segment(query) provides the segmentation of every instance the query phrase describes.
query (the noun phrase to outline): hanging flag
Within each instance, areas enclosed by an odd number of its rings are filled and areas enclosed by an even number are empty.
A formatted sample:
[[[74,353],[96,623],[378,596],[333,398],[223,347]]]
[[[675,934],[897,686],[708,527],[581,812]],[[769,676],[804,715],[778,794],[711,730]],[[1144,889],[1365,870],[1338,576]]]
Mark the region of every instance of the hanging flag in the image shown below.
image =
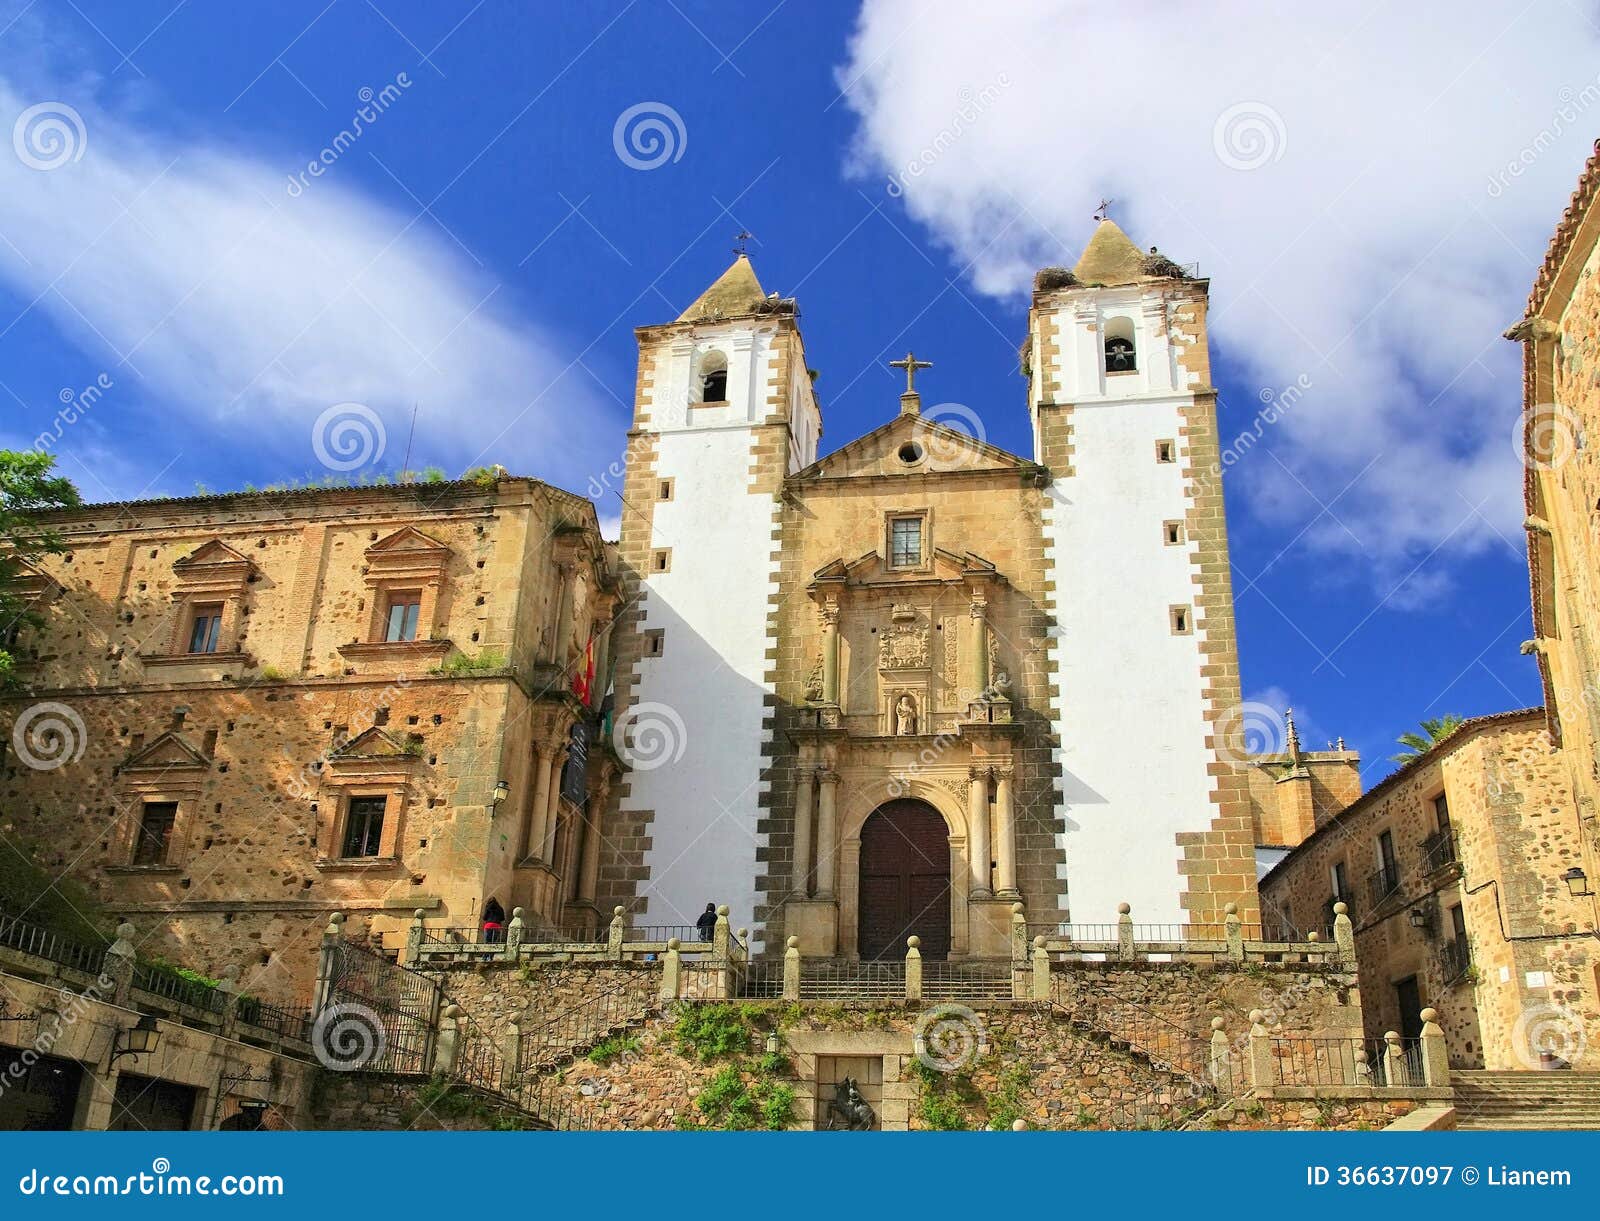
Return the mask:
[[[595,674],[594,641],[592,637],[586,643],[583,662],[575,669],[572,681],[572,689],[585,706],[592,706],[593,688]]]

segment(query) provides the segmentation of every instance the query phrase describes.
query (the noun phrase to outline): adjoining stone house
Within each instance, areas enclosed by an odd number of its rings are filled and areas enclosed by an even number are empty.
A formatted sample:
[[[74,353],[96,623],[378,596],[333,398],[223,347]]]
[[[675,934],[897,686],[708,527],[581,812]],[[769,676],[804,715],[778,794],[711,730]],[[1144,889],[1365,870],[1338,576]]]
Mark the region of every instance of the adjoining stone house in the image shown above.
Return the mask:
[[[337,908],[388,949],[399,950],[414,908],[441,925],[476,926],[489,899],[550,924],[596,923],[601,813],[618,764],[592,729],[606,684],[608,627],[617,595],[612,563],[590,502],[531,479],[499,476],[474,481],[240,494],[88,506],[48,517],[68,546],[30,576],[43,628],[21,630],[16,645],[26,692],[0,700],[6,754],[0,772],[0,804],[8,842],[27,846],[44,868],[77,876],[111,915],[132,920],[149,939],[144,948],[206,970],[240,964],[246,991],[304,1002],[327,914]]]
[[[1320,826],[1262,881],[1262,905],[1307,930],[1331,923],[1334,902],[1344,902],[1354,923],[1363,1013],[1370,1038],[1392,1029],[1414,1037],[1424,1006],[1437,1008],[1454,1060],[1460,1067],[1541,1068],[1540,1049],[1600,1047],[1600,940],[1595,939],[1593,898],[1575,895],[1564,873],[1584,857],[1584,837],[1564,755],[1552,747],[1541,708],[1474,718]]]
[[[1600,538],[1593,525],[1600,508],[1600,261],[1600,147],[1597,143],[1552,239],[1530,295],[1525,316],[1505,336],[1524,345],[1523,427],[1525,504],[1534,635],[1523,650],[1536,656],[1543,685],[1549,732],[1567,762],[1587,840],[1585,860],[1573,864],[1587,875],[1581,888],[1595,889],[1600,845],[1600,677],[1595,649],[1600,600]]]

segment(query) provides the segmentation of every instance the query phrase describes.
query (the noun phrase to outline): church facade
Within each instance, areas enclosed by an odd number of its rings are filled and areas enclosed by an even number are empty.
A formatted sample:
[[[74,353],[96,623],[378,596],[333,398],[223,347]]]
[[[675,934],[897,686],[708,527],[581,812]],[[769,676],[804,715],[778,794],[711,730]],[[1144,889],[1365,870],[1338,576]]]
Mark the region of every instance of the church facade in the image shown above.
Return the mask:
[[[822,422],[793,302],[765,293],[743,254],[677,321],[643,328],[619,553],[624,589],[617,626],[615,744],[628,772],[612,794],[602,884],[652,922],[690,921],[710,901],[723,902],[772,949],[795,936],[806,954],[870,958],[901,954],[913,934],[931,959],[1007,955],[1014,904],[1033,922],[1109,923],[1126,902],[1139,924],[1219,924],[1231,902],[1247,922],[1259,919],[1247,764],[1238,732],[1240,689],[1206,328],[1206,283],[1102,221],[1076,267],[1039,273],[1023,356],[1035,453],[1011,455],[924,411],[913,379],[925,363],[906,356],[907,387],[881,426],[829,454],[820,452]]]

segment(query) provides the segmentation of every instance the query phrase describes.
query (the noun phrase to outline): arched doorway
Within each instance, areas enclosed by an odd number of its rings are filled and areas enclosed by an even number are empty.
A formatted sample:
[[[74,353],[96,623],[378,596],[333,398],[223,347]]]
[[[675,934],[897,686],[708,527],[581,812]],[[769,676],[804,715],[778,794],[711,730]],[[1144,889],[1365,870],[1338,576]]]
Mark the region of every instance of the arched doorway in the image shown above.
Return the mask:
[[[861,831],[858,946],[862,959],[902,958],[909,935],[920,937],[922,957],[942,960],[948,957],[951,939],[950,847],[945,822],[933,807],[922,801],[906,799],[883,804],[868,817]]]

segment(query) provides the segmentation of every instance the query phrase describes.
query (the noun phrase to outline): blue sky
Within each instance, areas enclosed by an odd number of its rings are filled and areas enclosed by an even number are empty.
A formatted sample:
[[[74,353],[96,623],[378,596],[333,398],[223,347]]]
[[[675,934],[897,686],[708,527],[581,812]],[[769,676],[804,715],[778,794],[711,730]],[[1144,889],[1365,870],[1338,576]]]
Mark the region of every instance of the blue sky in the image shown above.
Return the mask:
[[[910,347],[937,364],[921,379],[926,401],[975,411],[990,442],[1028,453],[1024,384],[1016,370],[1032,268],[1075,260],[1103,195],[1129,233],[1210,277],[1224,437],[1255,431],[1262,402],[1297,381],[1310,389],[1228,472],[1229,514],[1246,697],[1295,706],[1309,746],[1343,733],[1378,779],[1395,735],[1426,715],[1483,713],[1538,702],[1536,672],[1517,647],[1530,633],[1513,434],[1521,402],[1517,350],[1498,336],[1514,320],[1588,149],[1600,103],[1593,11],[1569,4],[1367,7],[1267,21],[1270,5],[1218,4],[1202,19],[1172,4],[1020,3],[1000,21],[989,7],[911,3],[456,4],[359,0],[263,4],[0,0],[0,107],[16,153],[0,163],[0,445],[58,432],[61,465],[91,499],[182,494],[326,474],[313,432],[334,405],[360,403],[385,440],[354,475],[398,468],[416,404],[412,466],[496,462],[582,492],[622,451],[633,389],[634,326],[669,320],[724,268],[739,229],[766,288],[799,297],[810,364],[818,369],[828,449],[891,416],[902,377],[884,364]],[[58,424],[63,401],[98,383],[104,393],[74,424]]]

